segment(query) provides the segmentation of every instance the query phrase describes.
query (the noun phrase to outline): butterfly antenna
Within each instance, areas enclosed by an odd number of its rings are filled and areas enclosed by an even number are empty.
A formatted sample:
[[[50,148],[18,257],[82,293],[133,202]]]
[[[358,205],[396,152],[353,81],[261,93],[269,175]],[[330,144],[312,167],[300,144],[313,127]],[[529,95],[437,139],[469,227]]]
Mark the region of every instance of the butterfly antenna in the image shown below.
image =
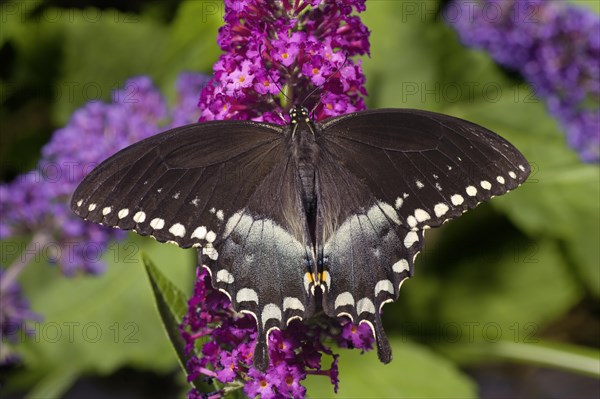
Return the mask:
[[[267,76],[271,83],[275,85],[279,90],[282,95],[291,103],[291,101],[292,101],[290,97],[286,95],[285,91],[273,80],[272,79],[269,73],[269,69],[267,69],[267,65],[263,57],[262,56],[262,43],[260,43],[259,46],[259,55],[261,59],[261,61],[267,71]],[[285,117],[284,120],[285,122]]]
[[[334,73],[333,73],[319,86],[315,87],[303,100],[301,104],[303,105],[314,93],[322,87],[332,78],[346,65],[348,59],[348,55],[346,52],[344,61],[341,66],[340,66],[336,69]],[[319,100],[315,105],[310,112],[312,116],[315,110],[321,102],[321,98],[319,95]]]

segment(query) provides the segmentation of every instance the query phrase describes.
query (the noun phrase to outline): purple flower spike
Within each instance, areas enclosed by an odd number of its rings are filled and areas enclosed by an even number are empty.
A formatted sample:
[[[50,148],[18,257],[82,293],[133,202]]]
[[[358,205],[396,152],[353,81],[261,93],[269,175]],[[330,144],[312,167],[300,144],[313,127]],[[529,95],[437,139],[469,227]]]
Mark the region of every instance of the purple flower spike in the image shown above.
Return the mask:
[[[227,296],[212,288],[209,273],[201,266],[197,272],[197,279],[193,295],[189,302],[189,307],[180,329],[186,345],[186,352],[190,357],[187,366],[190,381],[202,376],[213,378],[231,387],[243,387],[244,392],[248,397],[274,398],[290,397],[301,398],[305,396],[306,390],[301,384],[308,374],[328,376],[337,392],[338,384],[338,356],[323,342],[330,341],[337,341],[341,347],[369,350],[373,347],[374,339],[370,330],[364,323],[358,327],[347,321],[343,327],[337,320],[326,318],[304,323],[293,321],[285,331],[274,330],[269,336],[270,366],[265,372],[256,369],[252,366],[253,354],[257,336],[255,320],[252,316],[235,313]],[[200,338],[204,343],[199,354],[195,352],[196,342]],[[202,397],[199,392],[192,390],[189,395],[189,399]],[[323,370],[323,363],[331,363],[329,369]]]
[[[196,105],[198,94],[207,81],[207,77],[197,74],[181,74],[178,84],[178,101],[173,110],[169,111],[163,97],[147,76],[129,79],[121,90],[114,91],[112,103],[92,102],[75,111],[67,125],[56,131],[50,141],[42,150],[42,156],[37,169],[19,176],[9,184],[0,184],[0,239],[31,235],[42,232],[51,238],[44,243],[34,243],[33,249],[46,257],[49,262],[59,265],[67,276],[81,271],[94,274],[100,273],[105,269],[101,257],[111,240],[125,237],[123,232],[88,223],[75,216],[69,208],[70,196],[80,182],[97,164],[126,146],[165,130],[164,122],[170,122],[166,127],[174,127],[193,122],[199,115]]]
[[[365,11],[365,0],[326,1],[316,0],[285,0],[278,2],[225,0],[225,25],[219,30],[218,43],[224,53],[213,66],[214,77],[203,89],[199,103],[201,111],[200,121],[232,119],[262,121],[281,124],[289,123],[288,110],[299,102],[313,112],[313,118],[317,120],[365,109],[365,80],[360,63],[352,60],[352,56],[369,54],[369,32],[358,17],[352,13]],[[270,366],[263,372],[252,367],[257,335],[256,321],[251,315],[235,313],[227,296],[213,289],[207,271],[199,269],[194,294],[189,303],[188,313],[180,327],[190,359],[187,365],[190,380],[202,376],[214,378],[225,385],[223,392],[242,387],[246,396],[268,398],[305,397],[306,390],[301,384],[308,374],[328,376],[337,392],[338,378],[338,357],[324,342],[338,342],[342,347],[370,349],[374,340],[371,331],[365,332],[364,326],[341,325],[339,321],[326,318],[291,322],[284,331],[274,330],[269,336],[269,350]],[[206,397],[193,389],[189,398]],[[203,338],[202,350],[197,350],[196,340]],[[358,331],[356,337],[347,331]],[[322,364],[332,364],[325,370]]]
[[[15,356],[8,348],[5,344],[12,341],[18,341],[21,334],[33,334],[27,324],[33,321],[40,321],[41,317],[30,310],[28,300],[23,296],[21,288],[18,283],[9,277],[4,269],[0,267],[0,302],[2,305],[0,308],[0,366],[11,363],[16,360]],[[11,281],[4,280],[8,277]]]
[[[498,63],[519,71],[532,86],[536,95],[545,100],[549,111],[562,123],[569,145],[577,151],[583,161],[600,163],[600,18],[592,12],[560,1],[534,0],[492,0],[478,1],[454,0],[445,11],[446,19],[458,32],[463,42],[470,46],[485,49]]]
[[[320,88],[302,104],[313,111],[316,120],[364,109],[365,80],[360,63],[356,64],[350,57],[369,53],[369,32],[357,16],[351,15],[353,11],[365,11],[365,0],[327,2],[323,1],[285,0],[281,2],[248,1],[227,0],[225,4],[225,25],[219,30],[218,43],[225,52],[214,66],[214,77],[202,92],[199,105],[202,110],[200,121],[232,119],[264,121],[283,124],[288,122],[287,112],[293,104],[302,102],[315,88]],[[280,91],[286,94],[279,96]]]

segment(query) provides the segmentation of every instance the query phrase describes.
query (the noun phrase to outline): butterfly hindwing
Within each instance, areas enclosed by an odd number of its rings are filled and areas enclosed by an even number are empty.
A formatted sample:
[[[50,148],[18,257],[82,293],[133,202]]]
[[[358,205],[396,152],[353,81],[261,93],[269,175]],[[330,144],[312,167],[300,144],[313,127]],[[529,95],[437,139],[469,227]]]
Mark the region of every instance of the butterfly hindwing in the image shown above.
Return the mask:
[[[265,179],[248,201],[247,207],[233,215],[227,222],[223,237],[214,244],[219,253],[218,259],[205,259],[212,275],[213,286],[228,293],[236,310],[252,314],[257,321],[258,337],[254,360],[254,364],[262,370],[266,369],[269,360],[267,343],[269,332],[274,329],[283,329],[294,319],[304,319],[313,315],[315,306],[313,294],[307,278],[314,263],[310,240],[300,196],[300,182],[296,166],[292,159],[285,157]],[[273,219],[273,215],[279,215],[278,221]]]
[[[355,175],[345,167],[345,162],[334,153],[335,148],[322,145],[320,154],[322,161],[329,158],[332,162],[320,162],[317,168],[317,186],[319,209],[317,220],[317,250],[321,264],[320,284],[323,295],[323,309],[329,317],[347,317],[357,324],[366,323],[370,325],[375,336],[380,360],[390,362],[391,351],[381,323],[380,310],[384,303],[397,300],[401,283],[413,274],[413,260],[422,246],[422,232],[411,231],[401,224],[396,209],[374,197],[363,179]]]
[[[369,323],[377,341],[379,358],[386,363],[391,359],[391,352],[381,324],[380,310],[384,303],[397,300],[401,283],[413,274],[414,261],[423,244],[424,229],[435,227],[475,206],[480,202],[509,191],[524,181],[529,173],[529,167],[523,156],[511,145],[487,129],[460,119],[424,111],[406,110],[374,110],[345,115],[327,120],[318,126],[321,160],[317,168],[319,215],[317,233],[322,272],[323,308],[328,315],[334,317],[347,316],[356,323]]]
[[[374,203],[371,207],[348,217],[324,245],[322,251],[323,259],[322,286],[324,311],[331,317],[347,317],[357,324],[367,322],[375,335],[379,358],[386,363],[391,360],[391,351],[382,327],[380,311],[384,303],[397,300],[402,282],[413,274],[414,259],[422,246],[422,232],[408,230],[396,223],[389,209],[383,204]]]

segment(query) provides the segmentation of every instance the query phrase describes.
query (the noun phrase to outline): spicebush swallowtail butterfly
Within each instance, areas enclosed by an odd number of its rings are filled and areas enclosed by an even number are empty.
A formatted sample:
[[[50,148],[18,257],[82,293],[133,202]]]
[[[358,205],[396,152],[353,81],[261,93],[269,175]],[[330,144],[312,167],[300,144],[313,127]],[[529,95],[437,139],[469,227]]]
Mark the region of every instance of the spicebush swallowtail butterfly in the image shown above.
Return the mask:
[[[414,259],[423,246],[423,232],[461,214],[488,199],[508,192],[525,181],[530,172],[529,164],[517,149],[493,132],[465,120],[422,110],[384,109],[355,112],[315,123],[303,106],[297,106],[291,109],[289,126],[247,121],[214,121],[175,128],[132,145],[103,162],[88,175],[75,191],[71,206],[77,215],[96,223],[132,231],[184,247],[201,247],[202,264],[210,271],[213,286],[229,296],[236,311],[253,314],[259,331],[254,364],[263,371],[269,364],[267,339],[271,330],[284,328],[291,320],[310,318],[320,307],[330,317],[348,317],[356,323],[368,323],[375,335],[380,360],[389,363],[392,354],[379,317],[381,306],[398,298],[401,283],[413,274]]]

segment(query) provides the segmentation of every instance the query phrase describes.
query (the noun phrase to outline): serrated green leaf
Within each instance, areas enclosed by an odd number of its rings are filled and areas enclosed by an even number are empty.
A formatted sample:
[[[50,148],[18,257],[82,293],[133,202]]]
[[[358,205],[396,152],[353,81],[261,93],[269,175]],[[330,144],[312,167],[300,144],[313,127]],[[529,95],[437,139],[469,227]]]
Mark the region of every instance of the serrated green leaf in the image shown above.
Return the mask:
[[[152,262],[149,257],[142,253],[141,258],[146,270],[154,295],[156,306],[161,318],[164,329],[176,353],[181,368],[187,377],[187,370],[186,365],[189,358],[185,351],[185,343],[182,338],[179,330],[179,326],[187,312],[187,300],[185,294],[165,277]],[[192,382],[196,388],[201,392],[210,392],[215,391],[214,387],[204,383],[199,379]]]
[[[393,351],[394,358],[390,364],[384,365],[378,359],[374,350],[361,355],[359,350],[340,350],[340,388],[338,394],[334,395],[332,386],[327,377],[319,376],[309,376],[304,384],[307,388],[307,397],[312,398],[327,398],[331,397],[350,398],[471,398],[477,397],[475,384],[465,375],[460,372],[452,363],[421,345],[400,339],[391,337],[390,341]],[[431,376],[435,376],[434,384]]]

